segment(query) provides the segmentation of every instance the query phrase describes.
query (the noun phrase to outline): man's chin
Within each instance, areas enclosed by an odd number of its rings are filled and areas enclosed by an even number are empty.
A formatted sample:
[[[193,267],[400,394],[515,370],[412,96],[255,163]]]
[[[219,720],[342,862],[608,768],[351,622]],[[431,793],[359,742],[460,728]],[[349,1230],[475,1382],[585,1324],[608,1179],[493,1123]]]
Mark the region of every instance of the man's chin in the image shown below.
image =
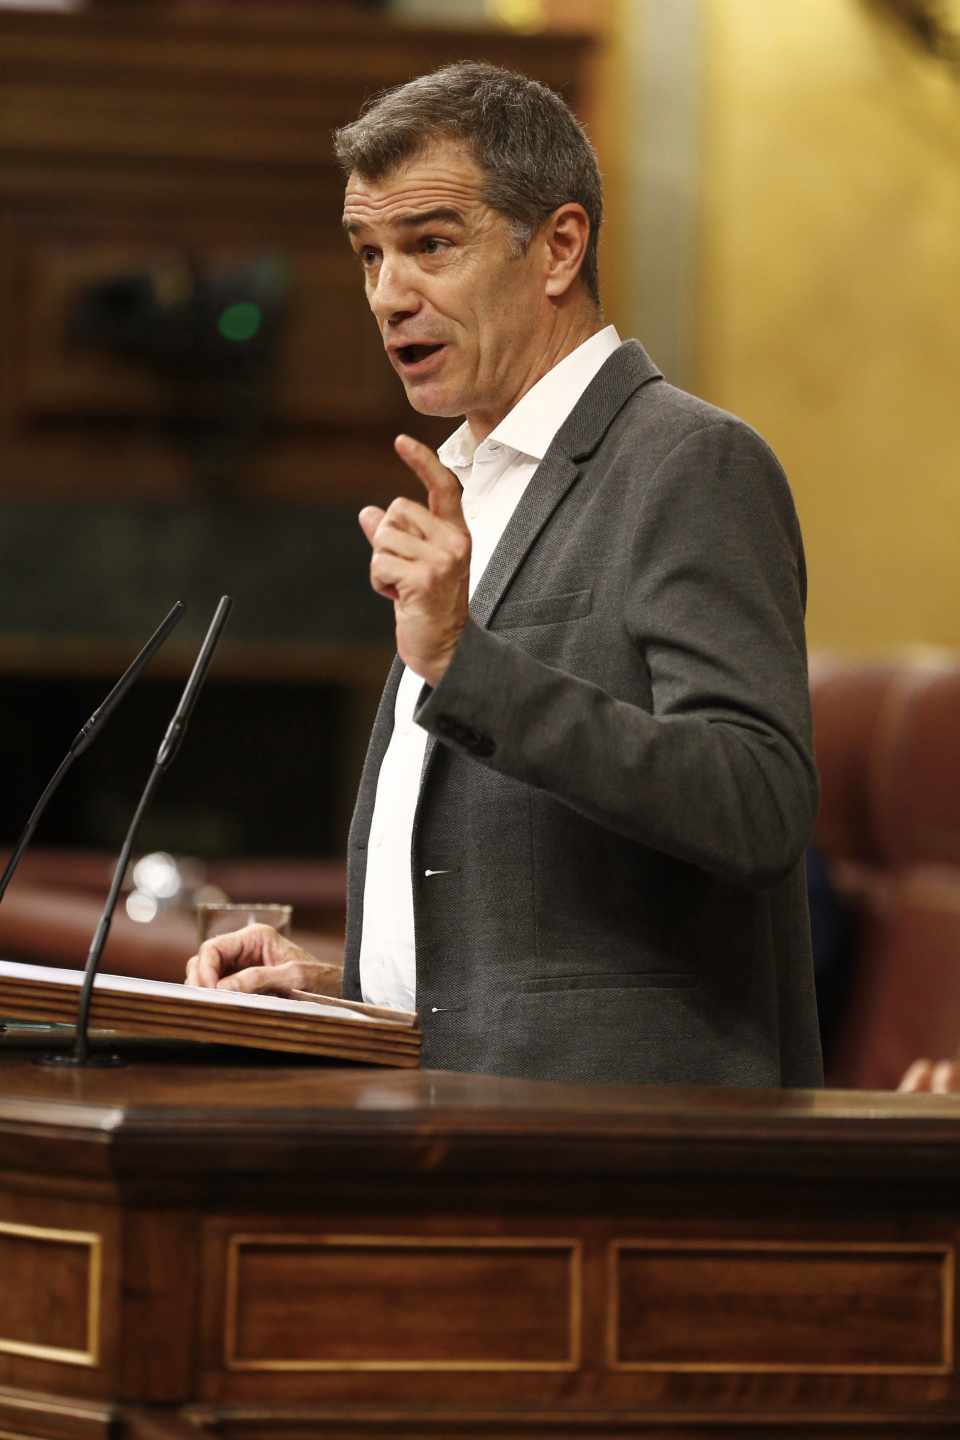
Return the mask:
[[[404,382],[406,397],[412,409],[420,414],[440,418],[458,418],[464,415],[465,411],[463,404],[457,402],[456,398],[444,395],[439,389],[433,390],[428,386]]]

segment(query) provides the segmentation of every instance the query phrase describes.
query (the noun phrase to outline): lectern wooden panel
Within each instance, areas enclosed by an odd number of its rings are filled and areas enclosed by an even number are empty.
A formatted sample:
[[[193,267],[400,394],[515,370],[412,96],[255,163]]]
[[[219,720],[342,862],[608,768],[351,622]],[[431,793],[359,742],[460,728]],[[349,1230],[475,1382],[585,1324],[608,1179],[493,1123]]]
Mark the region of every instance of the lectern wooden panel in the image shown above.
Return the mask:
[[[948,1097],[576,1087],[417,1071],[392,1072],[220,1059],[137,1058],[121,1070],[49,1071],[8,1048],[0,1063],[0,1435],[51,1440],[161,1440],[208,1433],[234,1440],[339,1440],[343,1437],[592,1437],[906,1437],[955,1434],[960,1427],[954,1303],[960,1184],[960,1108]]]
[[[944,1245],[880,1244],[833,1244],[735,1241],[724,1243],[702,1242],[618,1242],[613,1246],[609,1293],[614,1312],[609,1332],[611,1368],[631,1370],[772,1372],[945,1374],[953,1366],[953,1251]],[[856,1313],[857,1325],[847,1322]]]
[[[270,1371],[575,1370],[578,1364],[580,1329],[580,1248],[578,1243],[509,1237],[378,1235],[255,1234],[229,1236],[224,1324],[224,1366],[233,1371]]]

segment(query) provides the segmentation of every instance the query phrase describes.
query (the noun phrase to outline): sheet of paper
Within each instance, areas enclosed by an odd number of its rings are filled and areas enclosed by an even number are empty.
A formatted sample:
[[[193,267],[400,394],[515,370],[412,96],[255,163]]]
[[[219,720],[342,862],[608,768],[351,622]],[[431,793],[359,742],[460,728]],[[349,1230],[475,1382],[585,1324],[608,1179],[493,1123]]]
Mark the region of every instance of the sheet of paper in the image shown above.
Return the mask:
[[[247,1008],[280,1014],[313,1015],[342,1020],[370,1022],[376,1018],[360,1012],[336,1006],[266,995],[221,990],[125,976],[98,973],[94,982],[95,990],[157,998],[180,1000],[223,1006]],[[42,983],[56,983],[80,989],[83,979],[83,971],[0,960],[0,980],[6,977]]]

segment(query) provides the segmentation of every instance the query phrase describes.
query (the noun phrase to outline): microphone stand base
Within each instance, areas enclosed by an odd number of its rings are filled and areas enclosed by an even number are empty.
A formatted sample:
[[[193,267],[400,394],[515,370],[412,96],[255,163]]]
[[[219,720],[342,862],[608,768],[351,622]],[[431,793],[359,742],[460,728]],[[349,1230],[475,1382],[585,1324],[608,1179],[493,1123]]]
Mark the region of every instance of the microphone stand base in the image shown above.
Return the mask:
[[[35,1057],[33,1063],[45,1066],[68,1067],[95,1067],[99,1068],[124,1066],[129,1063],[125,1058],[115,1052],[105,1051],[95,1051],[81,1058],[70,1052],[48,1052]]]

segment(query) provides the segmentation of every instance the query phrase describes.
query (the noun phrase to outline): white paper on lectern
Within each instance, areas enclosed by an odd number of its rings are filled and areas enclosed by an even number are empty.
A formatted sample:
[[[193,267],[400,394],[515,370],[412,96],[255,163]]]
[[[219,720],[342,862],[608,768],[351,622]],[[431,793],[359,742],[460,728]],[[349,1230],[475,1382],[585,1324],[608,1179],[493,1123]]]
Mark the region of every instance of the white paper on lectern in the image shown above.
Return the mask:
[[[95,990],[169,1000],[183,999],[220,1006],[238,1006],[272,1013],[320,1016],[340,1020],[371,1022],[375,1017],[337,1006],[245,992],[231,991],[110,974],[97,974],[94,983]],[[0,979],[9,978],[67,985],[79,990],[83,981],[83,971],[0,960]]]

